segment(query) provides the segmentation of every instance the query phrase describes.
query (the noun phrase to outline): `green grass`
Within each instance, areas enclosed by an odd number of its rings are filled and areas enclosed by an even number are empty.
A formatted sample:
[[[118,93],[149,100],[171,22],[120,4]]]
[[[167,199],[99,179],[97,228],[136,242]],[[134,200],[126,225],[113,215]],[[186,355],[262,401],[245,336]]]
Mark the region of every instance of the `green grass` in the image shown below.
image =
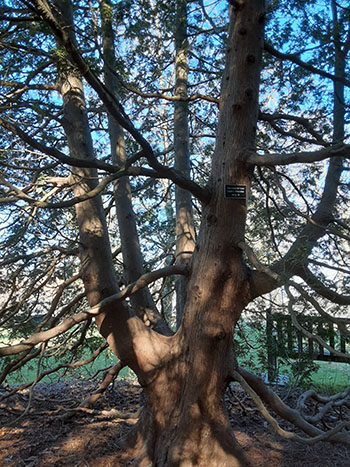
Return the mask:
[[[107,350],[96,358],[94,362],[88,364],[74,369],[61,369],[58,371],[45,376],[39,382],[56,382],[62,379],[71,379],[90,378],[98,373],[98,377],[101,378],[103,374],[103,370],[117,363],[118,359]],[[6,379],[7,383],[11,386],[19,384],[24,384],[35,380],[37,373],[37,369],[38,359],[36,358],[27,363],[20,369],[8,375]],[[43,360],[40,367],[40,373],[56,368],[63,361],[58,357],[50,357]],[[119,378],[123,378],[134,377],[133,372],[127,367],[122,369],[119,374]],[[77,360],[83,360],[89,358],[90,354],[89,351],[84,351],[82,356]],[[5,361],[1,362],[0,359],[0,371],[5,365]]]
[[[278,358],[278,373],[288,375],[292,384],[296,383],[305,389],[312,388],[321,393],[325,393],[332,394],[344,391],[350,386],[350,363],[345,363],[321,361],[314,361],[318,369],[314,371],[310,371],[309,380],[300,381],[300,374],[297,370],[298,365],[297,360],[290,359],[288,363],[285,358],[283,363],[281,358]],[[235,339],[241,348],[241,355],[238,359],[239,364],[259,375],[267,372],[267,360],[265,342],[265,332],[263,328],[257,329],[249,326],[244,326],[244,338],[236,334]],[[313,362],[306,362],[306,366]],[[294,366],[294,375],[292,368]]]
[[[56,372],[43,377],[39,382],[56,382],[61,379],[76,379],[93,377],[99,371],[99,378],[101,378],[103,374],[103,370],[117,363],[118,359],[108,352],[105,352],[97,357],[95,361],[84,366],[69,370],[62,369]],[[17,371],[9,374],[6,379],[9,385],[24,384],[35,380],[37,373],[37,367],[38,359],[34,359]],[[40,368],[41,372],[57,367],[61,362],[60,358],[50,357],[43,361]],[[132,371],[127,367],[122,369],[119,375],[119,378],[127,378],[133,376]],[[89,354],[88,352],[84,352],[83,359],[88,358]]]
[[[312,378],[313,386],[317,391],[324,392],[335,393],[343,391],[350,386],[350,364],[346,363],[332,362],[322,362],[317,363],[321,366],[316,372],[312,374]]]
[[[116,364],[118,360],[108,348],[92,362],[74,369],[61,369],[43,377],[39,382],[56,382],[62,379],[71,379],[90,378],[98,373],[98,377],[101,378],[104,370]],[[63,356],[59,355],[43,358],[40,365],[40,374],[55,368],[61,364],[67,362],[71,363],[88,359],[92,354],[91,348],[95,349],[104,342],[95,328],[87,338],[90,349],[86,347],[82,350],[79,349],[79,355],[70,360],[69,350],[66,350]],[[34,358],[19,369],[11,373],[6,377],[6,381],[10,386],[14,385],[23,384],[34,381],[37,375],[38,358]],[[10,338],[7,329],[0,329],[1,342],[0,346],[13,345],[21,341],[21,337],[15,338]],[[0,358],[0,374],[9,362],[16,360],[16,356],[4,357]],[[134,373],[127,367],[120,371],[119,378],[135,377]]]
[[[322,362],[316,362],[319,367],[317,370],[310,373],[310,380],[304,384],[304,388],[313,388],[319,392],[332,394],[343,391],[350,386],[350,363]],[[56,382],[61,379],[76,379],[93,377],[100,370],[105,369],[117,363],[117,359],[108,349],[100,355],[95,361],[85,366],[79,367],[74,370],[62,370],[44,377],[41,381],[46,382]],[[246,336],[249,337],[250,347],[245,348],[241,358],[238,358],[239,364],[256,373],[260,374],[267,371],[262,356],[265,352],[261,345],[261,337],[257,331],[253,329],[249,329]],[[8,384],[13,385],[27,383],[36,379],[37,365],[38,359],[33,359],[33,361],[27,363],[24,367],[17,371],[8,375],[7,380]],[[61,358],[58,356],[43,359],[41,366],[41,372],[54,368],[61,363]],[[279,374],[288,374],[291,379],[291,385],[295,380],[295,375],[291,370],[291,365],[279,363]],[[134,373],[127,367],[120,372],[119,378],[135,378]],[[76,360],[81,360],[89,358],[90,352],[86,348]],[[8,361],[8,357],[0,360],[0,374],[2,369]],[[98,378],[102,377],[103,371],[100,371]],[[5,338],[4,333],[2,333],[2,340]]]

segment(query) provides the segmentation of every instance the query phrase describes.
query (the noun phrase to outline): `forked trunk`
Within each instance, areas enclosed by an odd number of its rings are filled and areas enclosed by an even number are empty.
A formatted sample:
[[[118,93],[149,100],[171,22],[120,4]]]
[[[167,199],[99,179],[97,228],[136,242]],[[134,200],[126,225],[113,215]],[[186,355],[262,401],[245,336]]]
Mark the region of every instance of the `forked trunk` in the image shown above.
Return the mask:
[[[248,463],[232,432],[224,403],[224,393],[234,366],[232,342],[232,324],[229,332],[225,332],[222,324],[218,326],[209,320],[204,326],[198,314],[189,328],[171,338],[173,342],[172,349],[173,357],[144,388],[147,402],[138,424],[129,441],[135,449],[135,465],[164,467],[179,466],[242,466]],[[220,302],[227,291],[224,286],[211,295],[211,299]],[[244,305],[236,293],[235,300],[240,309]]]
[[[252,173],[252,168],[246,161],[250,151],[255,150],[255,141],[258,112],[259,81],[263,40],[264,0],[236,0],[230,23],[226,67],[223,79],[217,139],[210,182],[211,200],[204,209],[201,227],[193,258],[192,269],[182,324],[176,335],[169,338],[172,353],[164,364],[146,378],[145,389],[147,404],[134,436],[135,447],[143,447],[135,463],[139,465],[169,466],[235,466],[246,464],[242,451],[233,436],[224,404],[224,392],[235,365],[232,344],[234,329],[243,309],[251,299],[249,284],[249,270],[245,267],[241,250],[237,245],[244,239],[247,201]],[[233,185],[247,193],[241,198],[224,198],[225,184]]]
[[[118,307],[97,317],[100,329],[118,356],[134,370],[144,386],[147,401],[142,417],[133,434],[133,440],[138,452],[135,464],[162,466],[232,466],[245,464],[244,456],[231,431],[223,400],[224,391],[234,368],[232,341],[235,325],[246,305],[250,301],[249,272],[242,259],[242,252],[238,245],[244,239],[247,203],[253,168],[246,161],[255,148],[261,56],[263,45],[264,0],[236,0],[230,23],[226,66],[223,79],[217,139],[209,185],[212,196],[203,211],[202,223],[193,257],[192,268],[181,327],[174,336],[165,337],[149,329],[138,318],[131,318],[126,308]],[[243,188],[245,195],[238,198],[224,198],[225,185],[233,185],[234,190]],[[80,233],[88,247],[91,242],[90,229],[84,238],[86,221],[80,224]],[[92,271],[91,260],[87,271]],[[97,283],[98,292],[103,286]],[[92,285],[86,280],[86,287]],[[93,277],[85,275],[85,280]]]
[[[223,363],[214,358],[212,362],[206,362],[204,355],[201,363],[202,371],[200,372],[189,363],[191,359],[191,350],[182,356],[179,364],[168,366],[160,373],[155,381],[145,388],[147,395],[147,405],[139,421],[133,440],[134,447],[140,449],[134,463],[140,466],[220,466],[242,466],[246,464],[242,450],[235,439],[230,427],[228,417],[223,403],[225,383],[223,376]],[[226,347],[224,341],[221,346]]]

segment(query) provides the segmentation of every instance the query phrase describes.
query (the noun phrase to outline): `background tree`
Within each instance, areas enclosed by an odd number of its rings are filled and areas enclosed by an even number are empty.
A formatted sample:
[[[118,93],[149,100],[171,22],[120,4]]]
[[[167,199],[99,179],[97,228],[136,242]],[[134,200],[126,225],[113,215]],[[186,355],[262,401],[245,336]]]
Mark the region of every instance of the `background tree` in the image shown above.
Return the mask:
[[[239,381],[281,435],[302,439],[281,429],[264,407],[263,402],[312,437],[350,442],[344,423],[325,433],[303,416],[303,404],[299,411],[288,408],[260,379],[237,365],[233,341],[234,330],[245,307],[282,286],[286,286],[290,314],[307,303],[348,333],[336,316],[340,306],[348,306],[348,229],[344,206],[348,206],[348,147],[345,143],[347,102],[348,8],[331,0],[328,10],[319,10],[316,2],[281,2],[268,5],[267,18],[263,0],[239,0],[230,9],[228,37],[224,36],[226,16],[219,16],[203,2],[177,2],[177,10],[162,2],[90,3],[53,2],[23,0],[3,6],[2,57],[3,65],[1,183],[3,260],[0,265],[7,270],[2,278],[3,304],[0,323],[15,333],[33,325],[33,313],[41,315],[34,334],[18,344],[2,347],[0,353],[6,360],[0,381],[31,359],[69,348],[77,351],[88,334],[92,319],[120,361],[114,374],[125,364],[134,370],[145,391],[146,403],[132,437],[139,464],[240,465],[246,461],[232,434],[223,400],[224,390],[231,381]],[[167,224],[174,193],[171,183],[176,186],[178,203],[186,190],[186,211],[190,211],[190,194],[195,201],[199,231],[191,264],[162,262],[169,254],[178,255],[171,244],[174,232],[166,232],[166,241],[160,244],[155,226]],[[186,274],[188,283],[180,328],[173,336],[156,305],[158,289],[152,298],[146,286],[174,274]],[[244,186],[248,195],[243,200],[223,197],[226,183]],[[219,101],[217,93],[217,69],[222,62],[222,38],[228,43]],[[183,131],[185,171],[179,164],[178,133]],[[174,119],[174,154],[168,145],[170,120]],[[120,275],[133,282],[119,290]],[[193,172],[188,171],[189,149],[192,156]],[[127,253],[137,255],[135,272],[130,272],[135,263]],[[213,47],[218,52],[207,59],[206,52]],[[212,155],[210,138],[217,132]],[[339,306],[328,311],[328,300]],[[115,236],[115,214],[118,218],[118,232]],[[120,241],[123,265],[118,259]]]

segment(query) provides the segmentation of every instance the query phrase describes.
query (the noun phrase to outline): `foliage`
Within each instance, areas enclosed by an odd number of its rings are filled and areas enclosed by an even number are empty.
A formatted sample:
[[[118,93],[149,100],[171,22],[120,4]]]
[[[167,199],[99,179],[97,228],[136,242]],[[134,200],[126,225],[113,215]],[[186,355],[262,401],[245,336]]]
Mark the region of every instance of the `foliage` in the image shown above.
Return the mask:
[[[188,63],[188,121],[190,141],[191,180],[174,171],[175,155],[174,147],[175,81],[176,2],[148,0],[103,2],[72,2],[73,24],[59,28],[64,19],[57,1],[43,14],[35,1],[3,1],[1,6],[0,151],[0,329],[6,334],[6,344],[15,344],[27,338],[53,329],[87,309],[85,264],[81,260],[85,245],[82,241],[77,207],[82,205],[74,191],[85,184],[99,193],[85,192],[87,198],[102,200],[117,283],[127,291],[126,274],[127,266],[117,222],[116,189],[119,180],[129,176],[131,198],[146,273],[177,264],[176,243],[175,185],[183,185],[193,196],[195,229],[199,233],[207,200],[219,195],[210,191],[219,180],[213,180],[212,162],[219,150],[215,139],[220,126],[219,111],[226,103],[219,100],[222,75],[225,63],[229,14],[227,2],[187,1],[188,32],[185,46]],[[267,2],[265,47],[260,78],[260,107],[255,148],[242,148],[242,154],[232,154],[232,160],[244,159],[252,176],[246,226],[239,241],[233,240],[240,266],[245,262],[245,280],[253,282],[254,274],[263,274],[261,289],[246,300],[249,319],[236,324],[236,355],[241,363],[260,373],[264,369],[274,378],[281,368],[291,373],[296,383],[309,384],[317,365],[306,355],[292,361],[276,349],[278,360],[272,367],[267,352],[274,344],[266,341],[264,321],[268,309],[298,316],[316,312],[336,325],[347,339],[350,331],[341,321],[349,304],[349,189],[349,48],[350,13],[347,2],[330,0],[324,3],[279,0]],[[104,345],[89,317],[50,339],[31,344],[17,356],[5,356],[1,363],[0,385],[11,374],[36,361],[36,379],[56,365],[63,371]],[[165,274],[150,284],[156,310],[173,331],[176,312],[175,280]],[[79,102],[82,119],[86,124],[82,146],[87,154],[75,154],[69,140],[68,95]],[[113,165],[110,116],[123,122],[126,159],[124,166]],[[84,88],[62,92],[65,75],[84,78]],[[107,25],[113,25],[115,55],[107,57],[104,47]],[[76,167],[91,166],[96,172],[86,181]],[[106,84],[106,67],[114,78],[117,86],[111,91]],[[62,38],[65,32],[71,41],[69,48]],[[57,21],[59,32],[51,25]],[[91,141],[92,151],[85,149]],[[54,21],[46,19],[52,13]]]

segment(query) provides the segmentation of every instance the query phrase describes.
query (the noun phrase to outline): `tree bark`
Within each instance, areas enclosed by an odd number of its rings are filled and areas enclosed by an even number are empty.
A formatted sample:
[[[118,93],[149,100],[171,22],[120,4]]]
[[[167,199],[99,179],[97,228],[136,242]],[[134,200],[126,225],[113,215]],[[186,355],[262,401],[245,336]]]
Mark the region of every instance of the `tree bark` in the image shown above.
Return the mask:
[[[182,263],[189,263],[192,257],[195,245],[195,236],[191,193],[177,186],[176,185],[175,190],[176,216],[176,251],[175,253],[176,261]],[[175,60],[175,95],[184,98],[188,98],[188,59],[187,55],[188,51],[187,30],[187,0],[177,0],[176,5],[175,44],[176,53]],[[175,168],[185,176],[190,179],[190,156],[189,139],[188,116],[188,102],[175,101],[174,126],[174,136]],[[181,323],[186,299],[186,293],[188,282],[188,278],[179,276],[176,280],[175,284],[176,292],[176,326],[178,330]]]
[[[135,214],[133,209],[131,189],[129,177],[125,176],[117,180],[114,184],[114,194],[122,252],[125,278],[127,283],[135,282],[138,278],[144,274],[143,259],[137,229]],[[113,23],[113,11],[109,0],[103,0],[100,4],[103,40],[104,70],[105,84],[112,94],[118,97],[118,85],[114,70],[115,59]],[[131,306],[136,315],[154,329],[165,335],[172,334],[158,311],[147,286],[130,297]],[[113,163],[119,167],[124,167],[126,160],[126,149],[123,129],[115,119],[108,113],[108,126],[111,148],[111,155]]]
[[[89,305],[93,306],[105,298],[111,296],[119,291],[114,269],[105,216],[101,197],[97,196],[89,200],[74,205],[79,232],[80,255],[82,278]],[[155,361],[159,356],[151,358],[151,348],[160,346],[156,335],[132,314],[125,303],[118,303],[106,306],[103,312],[96,317],[96,322],[99,330],[106,339],[113,352],[139,374],[141,380],[150,367],[154,367]],[[93,145],[87,117],[83,85],[80,74],[67,58],[59,67],[60,91],[63,100],[64,120],[64,127],[71,157],[87,160],[93,159]],[[75,183],[73,191],[75,196],[83,194],[94,188],[98,182],[98,175],[96,169],[80,168],[74,167],[72,171],[72,176]],[[70,2],[57,0],[56,5],[69,32],[74,40],[72,11]],[[137,355],[145,356],[143,362]]]
[[[224,198],[224,183],[244,184],[249,189],[253,168],[244,162],[250,150],[254,150],[258,112],[259,79],[263,44],[264,0],[243,0],[236,3],[236,7],[231,16],[227,55],[227,63],[223,79],[220,118],[211,181],[212,199],[205,208],[198,240],[193,259],[193,265],[182,324],[176,335],[170,338],[173,355],[146,383],[144,388],[147,398],[147,404],[133,439],[135,447],[142,445],[144,449],[137,461],[138,465],[177,466],[227,466],[244,465],[246,461],[242,452],[234,438],[223,402],[223,396],[234,362],[232,339],[235,325],[243,309],[250,300],[249,279],[238,244],[244,237],[247,200],[240,201]]]

